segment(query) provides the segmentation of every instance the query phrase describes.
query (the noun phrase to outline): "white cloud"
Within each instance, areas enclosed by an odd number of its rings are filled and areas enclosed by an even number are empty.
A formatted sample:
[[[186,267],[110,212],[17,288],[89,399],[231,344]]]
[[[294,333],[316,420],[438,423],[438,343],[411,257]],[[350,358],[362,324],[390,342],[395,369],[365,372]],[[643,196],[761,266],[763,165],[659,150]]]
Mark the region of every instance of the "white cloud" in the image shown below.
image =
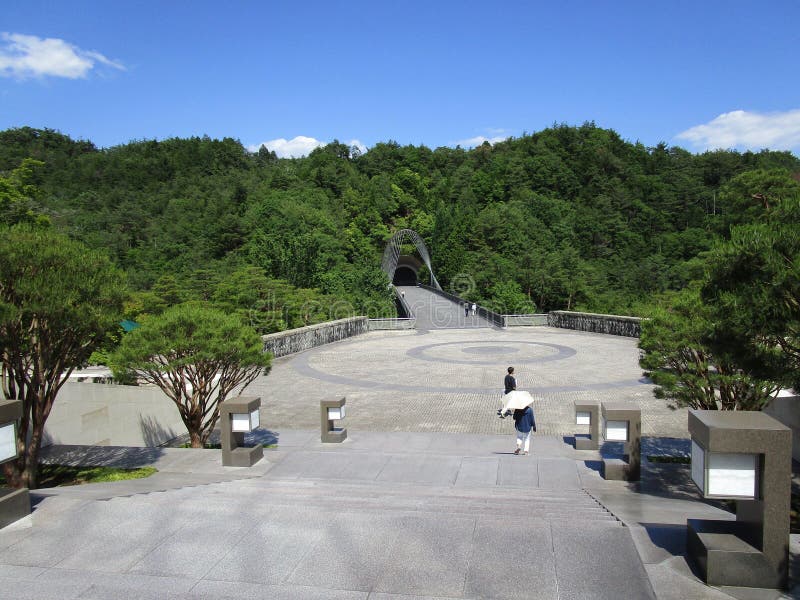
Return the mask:
[[[357,139],[353,139],[345,143],[351,147],[356,147],[362,154],[368,151],[367,146]]]
[[[800,148],[800,108],[786,112],[760,113],[738,110],[722,114],[706,124],[698,125],[678,134],[676,138],[688,141],[697,149],[727,149],[731,148],[754,149],[792,150]]]
[[[486,142],[492,145],[506,140],[509,136],[496,136],[489,138],[482,136],[476,136],[471,138],[453,142],[452,146],[460,146],[464,148],[471,148],[479,146]]]
[[[248,150],[256,153],[262,145],[273,151],[280,158],[297,158],[304,157],[311,153],[317,147],[325,146],[328,142],[324,142],[311,137],[301,136],[297,136],[289,141],[284,138],[280,138],[248,146]],[[367,148],[363,143],[356,139],[344,143],[349,146],[356,146],[362,153],[366,152]]]
[[[39,77],[52,76],[73,79],[84,78],[98,63],[121,70],[126,70],[122,64],[111,60],[97,52],[83,50],[63,40],[54,38],[43,39],[35,36],[12,33],[0,33],[0,76],[24,79],[31,77]]]

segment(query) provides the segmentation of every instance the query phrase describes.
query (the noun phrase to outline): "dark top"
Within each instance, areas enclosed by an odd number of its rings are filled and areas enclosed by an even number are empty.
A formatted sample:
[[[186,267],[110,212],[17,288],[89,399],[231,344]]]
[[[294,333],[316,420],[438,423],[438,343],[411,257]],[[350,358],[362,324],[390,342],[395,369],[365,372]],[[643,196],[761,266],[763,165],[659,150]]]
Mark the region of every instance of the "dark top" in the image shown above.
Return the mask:
[[[504,380],[504,386],[505,390],[504,393],[506,394],[516,389],[516,381],[513,375],[507,374]]]
[[[516,430],[525,433],[536,430],[535,418],[531,407],[528,406],[524,409],[515,409],[513,415]]]

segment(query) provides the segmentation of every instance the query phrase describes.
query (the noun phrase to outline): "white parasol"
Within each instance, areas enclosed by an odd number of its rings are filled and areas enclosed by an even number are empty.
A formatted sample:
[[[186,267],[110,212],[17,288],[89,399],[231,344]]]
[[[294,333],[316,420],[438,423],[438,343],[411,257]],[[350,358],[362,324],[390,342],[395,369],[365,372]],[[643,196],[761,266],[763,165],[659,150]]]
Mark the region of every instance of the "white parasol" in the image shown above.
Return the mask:
[[[534,399],[528,391],[520,391],[514,390],[503,396],[504,403],[503,412],[516,409],[523,409],[532,404]]]

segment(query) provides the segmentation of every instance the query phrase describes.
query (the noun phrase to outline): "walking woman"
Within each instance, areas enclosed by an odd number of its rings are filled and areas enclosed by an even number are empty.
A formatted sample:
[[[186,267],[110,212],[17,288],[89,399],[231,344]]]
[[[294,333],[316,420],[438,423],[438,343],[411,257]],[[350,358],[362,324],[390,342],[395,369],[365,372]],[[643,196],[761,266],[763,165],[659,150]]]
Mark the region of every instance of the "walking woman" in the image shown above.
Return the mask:
[[[517,437],[516,443],[517,447],[513,454],[519,455],[522,449],[524,455],[529,455],[531,433],[536,431],[536,425],[534,415],[530,405],[522,409],[515,409],[513,415]]]

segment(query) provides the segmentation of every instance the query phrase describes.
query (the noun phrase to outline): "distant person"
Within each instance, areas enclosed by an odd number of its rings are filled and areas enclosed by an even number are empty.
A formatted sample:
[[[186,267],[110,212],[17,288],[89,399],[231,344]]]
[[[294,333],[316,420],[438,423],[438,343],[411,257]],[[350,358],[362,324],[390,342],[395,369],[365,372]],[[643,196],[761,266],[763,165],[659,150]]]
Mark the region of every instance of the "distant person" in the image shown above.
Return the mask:
[[[501,405],[497,412],[498,416],[501,418],[505,418],[509,413],[503,413],[503,407],[505,405],[504,396],[510,392],[516,390],[517,383],[514,374],[514,367],[509,365],[504,380],[504,390],[501,399]]]
[[[514,374],[514,366],[509,366],[507,370],[507,374],[504,378],[504,394],[507,394],[512,391],[516,390],[517,385],[516,380]]]
[[[477,311],[477,307],[476,303],[472,303],[471,309],[472,315],[473,316],[475,316]]]
[[[464,303],[465,317],[469,316],[470,308],[468,303]]]
[[[516,448],[513,454],[519,455],[522,449],[524,455],[529,455],[531,433],[536,431],[536,425],[534,415],[531,406],[527,406],[523,409],[515,409],[513,415],[515,423],[515,428],[517,432]]]

